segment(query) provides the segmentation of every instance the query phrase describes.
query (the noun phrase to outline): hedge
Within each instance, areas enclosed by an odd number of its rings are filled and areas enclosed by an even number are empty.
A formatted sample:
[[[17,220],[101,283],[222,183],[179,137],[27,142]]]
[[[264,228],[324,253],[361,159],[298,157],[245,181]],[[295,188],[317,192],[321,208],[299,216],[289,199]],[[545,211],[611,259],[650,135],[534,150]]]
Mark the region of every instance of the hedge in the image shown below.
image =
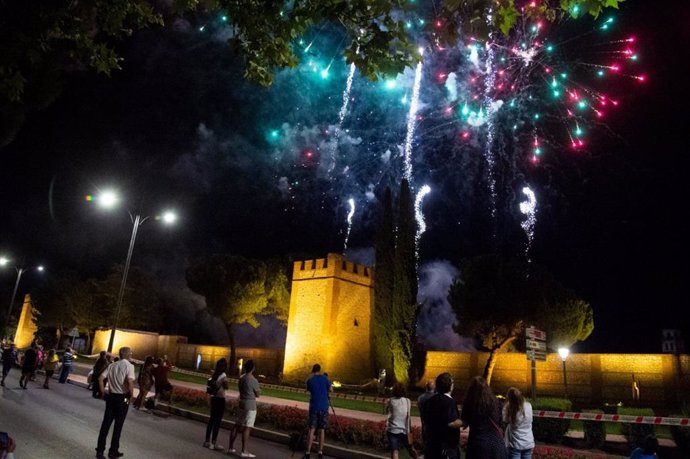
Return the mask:
[[[678,449],[683,453],[685,457],[690,457],[690,427],[672,426],[671,431],[672,437]],[[687,417],[687,415],[672,415],[671,417],[683,418]]]
[[[606,426],[604,422],[596,421],[590,421],[587,420],[583,421],[584,439],[588,448],[599,449],[604,445],[606,438]],[[582,410],[586,413],[603,414],[603,410]]]
[[[326,437],[332,440],[339,440],[351,445],[363,446],[380,450],[387,448],[387,442],[385,433],[386,421],[377,422],[353,419],[331,414],[326,432]],[[260,404],[257,413],[257,423],[270,426],[279,430],[287,432],[301,432],[305,429],[308,417],[308,411],[292,406]],[[184,403],[192,407],[209,407],[208,396],[204,391],[182,388],[175,388],[172,397],[173,403]],[[227,402],[226,407],[227,414],[231,417],[236,415],[238,407],[238,401],[234,399]],[[415,443],[421,444],[421,428],[413,427],[412,432]]]
[[[622,431],[628,442],[631,448],[635,448],[641,446],[643,441],[646,436],[655,434],[654,426],[649,424],[644,424],[622,423]],[[619,407],[616,413],[620,415],[639,416],[654,416],[655,414],[652,408],[624,407]]]
[[[570,419],[565,419],[543,418],[535,416],[533,420],[533,432],[535,440],[547,443],[558,444],[562,442],[563,437],[568,430],[570,425]],[[572,403],[570,400],[557,398],[540,398],[532,402],[534,412],[543,410],[552,411],[571,411]]]

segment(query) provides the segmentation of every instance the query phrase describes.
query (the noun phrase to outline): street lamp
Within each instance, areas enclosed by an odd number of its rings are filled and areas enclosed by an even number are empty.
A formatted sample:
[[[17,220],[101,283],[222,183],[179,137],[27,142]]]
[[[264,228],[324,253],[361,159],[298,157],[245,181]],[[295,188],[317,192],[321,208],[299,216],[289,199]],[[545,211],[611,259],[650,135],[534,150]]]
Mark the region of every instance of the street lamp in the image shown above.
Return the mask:
[[[566,361],[570,353],[569,349],[565,347],[558,348],[558,353],[562,359],[563,367],[563,378],[565,398],[568,398],[567,371],[566,368]]]
[[[115,317],[109,340],[107,351],[112,353],[115,335],[118,324],[125,289],[132,255],[135,242],[139,227],[151,217],[147,216],[143,217],[138,214],[133,215],[128,211],[133,226],[128,251],[122,277],[117,299]],[[119,201],[118,195],[113,191],[105,191],[95,198],[88,196],[87,200],[97,200],[100,206],[106,208],[112,208],[116,206]],[[177,218],[175,212],[167,211],[161,215],[154,218],[162,220],[166,224],[171,224],[175,222]]]
[[[8,306],[8,310],[4,322],[4,329],[8,325],[19,284],[23,274],[28,271],[35,268],[38,272],[44,272],[44,268],[41,264],[32,268],[19,267],[15,267],[17,275],[13,291],[10,302]],[[4,266],[9,264],[10,260],[5,257],[0,257],[0,266]]]

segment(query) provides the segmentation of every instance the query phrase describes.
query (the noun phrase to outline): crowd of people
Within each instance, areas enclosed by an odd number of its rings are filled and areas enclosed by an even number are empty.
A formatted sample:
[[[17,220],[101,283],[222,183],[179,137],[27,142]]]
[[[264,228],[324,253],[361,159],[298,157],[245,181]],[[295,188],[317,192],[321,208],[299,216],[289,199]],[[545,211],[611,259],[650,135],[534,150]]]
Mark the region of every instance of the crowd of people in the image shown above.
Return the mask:
[[[5,386],[5,381],[7,376],[13,367],[18,366],[22,369],[19,384],[22,389],[28,389],[28,385],[29,381],[35,381],[36,370],[45,370],[45,379],[42,387],[49,390],[49,382],[59,365],[60,367],[59,383],[66,383],[71,370],[73,361],[77,358],[70,346],[66,347],[61,358],[58,355],[56,349],[51,349],[46,353],[42,345],[35,341],[20,355],[15,344],[10,342],[3,342],[0,346],[1,357],[3,369],[0,386]]]
[[[450,373],[442,373],[433,381],[428,381],[423,394],[418,397],[418,404],[422,425],[422,434],[426,459],[458,459],[460,455],[460,430],[469,428],[469,433],[465,458],[496,459],[531,459],[535,444],[532,432],[532,408],[517,388],[511,387],[508,391],[505,405],[501,405],[484,378],[476,376],[470,380],[461,411],[452,396],[454,381]],[[402,443],[388,441],[392,449],[391,458],[398,458],[396,449],[406,446],[413,458],[417,456],[409,436],[410,429],[400,439]],[[388,431],[390,436],[393,413],[389,416]],[[394,390],[392,401],[398,396]],[[405,399],[405,404],[409,405],[409,400]]]
[[[455,384],[450,373],[443,373],[426,383],[425,391],[417,400],[421,420],[424,457],[428,459],[460,459],[460,431],[469,428],[465,459],[531,459],[535,444],[532,428],[533,413],[531,405],[516,387],[509,388],[503,404],[497,399],[484,378],[476,376],[469,381],[461,411],[452,396]],[[105,351],[100,352],[89,377],[93,397],[105,400],[106,404],[96,448],[97,459],[105,459],[106,444],[110,429],[114,425],[107,457],[113,459],[123,455],[119,450],[120,435],[134,391],[135,380],[139,387],[139,394],[133,402],[135,409],[146,410],[147,395],[153,386],[157,397],[168,398],[173,388],[167,376],[172,367],[166,356],[158,358],[146,356],[136,377],[130,347],[122,347],[117,358]],[[20,356],[14,343],[2,343],[2,385],[13,366],[21,367],[20,387],[26,390],[29,381],[34,380],[36,369],[45,370],[44,388],[48,389],[50,380],[60,364],[59,382],[66,382],[76,356],[68,345],[60,358],[54,348],[44,354],[43,347],[35,343]],[[318,458],[322,458],[326,430],[329,420],[331,382],[318,364],[314,364],[305,385],[310,396],[304,459],[309,459],[313,444],[318,443]],[[251,359],[244,363],[238,383],[239,405],[236,420],[229,436],[228,454],[237,453],[234,446],[238,435],[241,439],[240,457],[249,458],[257,457],[247,450],[257,414],[257,399],[261,393],[260,384],[254,375],[255,365]],[[391,459],[398,459],[400,450],[405,449],[413,459],[419,458],[412,439],[411,404],[403,384],[397,382],[392,389],[392,397],[384,404],[387,415],[386,434]],[[217,441],[226,406],[226,392],[229,388],[228,361],[223,358],[218,360],[207,386],[207,392],[210,396],[210,413],[203,447],[216,451],[226,451]],[[639,459],[655,458],[659,442],[653,437],[648,437],[643,446],[634,451],[632,457]]]

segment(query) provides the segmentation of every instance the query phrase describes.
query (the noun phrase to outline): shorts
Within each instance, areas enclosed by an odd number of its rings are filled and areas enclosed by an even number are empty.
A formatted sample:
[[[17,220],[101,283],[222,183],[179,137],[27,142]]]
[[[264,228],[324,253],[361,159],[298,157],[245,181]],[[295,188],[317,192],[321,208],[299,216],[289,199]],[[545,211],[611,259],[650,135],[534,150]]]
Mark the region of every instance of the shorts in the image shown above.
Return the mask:
[[[398,433],[386,432],[387,437],[390,449],[396,451],[403,449],[407,444],[407,435],[403,433]]]
[[[251,427],[250,428],[254,427],[255,422],[257,413],[257,410],[250,410],[238,409],[237,418],[237,424],[241,426]]]
[[[308,424],[309,428],[324,429],[328,426],[328,419],[329,415],[328,410],[320,410],[318,411],[309,411],[309,417]]]

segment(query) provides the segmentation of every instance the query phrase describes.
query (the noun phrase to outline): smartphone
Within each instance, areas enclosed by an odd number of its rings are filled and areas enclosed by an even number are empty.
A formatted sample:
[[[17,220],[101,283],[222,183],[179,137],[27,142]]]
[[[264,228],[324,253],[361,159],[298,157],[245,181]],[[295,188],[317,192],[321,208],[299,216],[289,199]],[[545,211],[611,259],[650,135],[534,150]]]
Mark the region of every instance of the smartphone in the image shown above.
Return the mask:
[[[6,449],[9,445],[9,436],[7,432],[0,432],[0,449]]]

